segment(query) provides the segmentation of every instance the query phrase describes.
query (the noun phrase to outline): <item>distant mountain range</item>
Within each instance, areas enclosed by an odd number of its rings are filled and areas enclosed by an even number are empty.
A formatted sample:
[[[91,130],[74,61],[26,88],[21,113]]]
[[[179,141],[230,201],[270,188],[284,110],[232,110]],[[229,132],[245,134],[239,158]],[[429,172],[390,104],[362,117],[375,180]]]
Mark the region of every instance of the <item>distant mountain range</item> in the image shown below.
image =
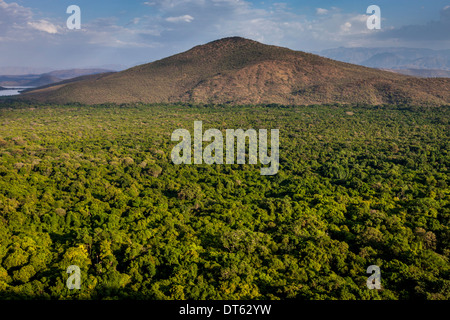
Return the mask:
[[[337,61],[312,54],[269,45],[238,37],[232,37],[219,40],[195,47],[185,52],[160,60],[115,73],[92,75],[69,83],[52,85],[19,95],[20,99],[62,103],[78,102],[87,104],[144,102],[149,103],[168,103],[179,102],[225,104],[266,104],[273,103],[295,105],[334,103],[402,104],[433,105],[450,103],[450,79],[445,78],[433,79],[423,79]]]
[[[41,74],[50,72],[54,70],[55,69],[47,68],[28,67],[10,66],[3,66],[5,67],[0,67],[0,75],[27,75],[25,74],[32,75]]]
[[[450,71],[450,50],[438,50],[424,49],[387,47],[381,48],[347,48],[342,47],[338,48],[325,50],[318,52],[319,55],[336,60],[365,66],[375,68],[397,70],[405,74],[423,77],[448,77],[449,73],[443,71]],[[408,70],[404,72],[400,70]]]
[[[43,86],[59,82],[65,80],[87,75],[98,74],[102,73],[111,72],[111,70],[103,69],[95,68],[97,69],[78,69],[58,70],[40,74],[11,75],[0,75],[0,86],[19,86],[17,87],[27,86],[36,87]]]
[[[384,70],[412,76],[430,78],[439,77],[450,78],[450,71],[446,70],[426,69],[384,69]]]

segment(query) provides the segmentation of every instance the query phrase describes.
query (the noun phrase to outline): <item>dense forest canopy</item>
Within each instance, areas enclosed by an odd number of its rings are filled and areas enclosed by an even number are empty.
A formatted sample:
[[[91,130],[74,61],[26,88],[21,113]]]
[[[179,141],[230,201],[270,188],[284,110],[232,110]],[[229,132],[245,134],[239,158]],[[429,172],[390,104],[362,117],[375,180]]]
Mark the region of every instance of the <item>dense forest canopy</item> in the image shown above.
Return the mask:
[[[283,106],[161,105],[32,105],[3,103],[0,110],[0,299],[81,299],[266,299],[450,299],[450,177],[449,106],[433,108],[380,106],[341,106],[337,105],[298,107]],[[203,128],[232,129],[280,129],[280,170],[275,176],[261,176],[260,165],[173,165],[169,154],[176,143],[171,141],[171,133],[178,128],[192,129],[194,121],[203,121]],[[67,269],[72,264],[81,268],[81,290],[70,290],[66,287]],[[369,290],[366,286],[369,265],[380,266],[382,290]]]

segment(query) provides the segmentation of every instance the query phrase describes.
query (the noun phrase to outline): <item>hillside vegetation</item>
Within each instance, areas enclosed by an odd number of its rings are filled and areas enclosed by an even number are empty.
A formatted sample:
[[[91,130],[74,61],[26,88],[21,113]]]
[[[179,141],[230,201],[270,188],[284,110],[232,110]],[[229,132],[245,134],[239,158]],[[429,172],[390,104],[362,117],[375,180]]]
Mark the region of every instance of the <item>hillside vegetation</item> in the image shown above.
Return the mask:
[[[215,41],[167,58],[120,72],[104,76],[36,90],[18,97],[27,100],[60,103],[78,102],[87,104],[144,102],[149,103],[170,103],[179,102],[202,103],[244,104],[266,104],[273,103],[295,105],[305,105],[331,103],[404,104],[427,105],[437,105],[450,103],[450,78],[422,79],[340,62],[302,52],[264,44],[237,37],[232,37]]]

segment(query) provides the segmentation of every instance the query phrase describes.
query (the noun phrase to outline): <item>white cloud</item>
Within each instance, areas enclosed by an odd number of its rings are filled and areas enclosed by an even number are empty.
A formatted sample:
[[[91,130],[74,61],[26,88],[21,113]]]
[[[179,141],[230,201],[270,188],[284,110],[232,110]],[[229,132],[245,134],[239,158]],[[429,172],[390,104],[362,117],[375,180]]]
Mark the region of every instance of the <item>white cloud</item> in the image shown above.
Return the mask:
[[[33,57],[49,64],[70,61],[93,65],[95,61],[111,63],[119,63],[139,61],[149,61],[189,49],[195,45],[230,36],[240,36],[271,44],[308,51],[341,46],[362,46],[385,45],[387,36],[404,41],[409,34],[413,42],[419,36],[428,38],[432,35],[447,40],[449,36],[450,6],[441,8],[441,20],[429,26],[399,29],[397,34],[387,32],[385,28],[380,32],[373,32],[366,27],[367,16],[363,9],[358,12],[347,12],[337,7],[317,8],[313,7],[315,14],[307,16],[293,8],[287,2],[273,3],[261,6],[249,0],[141,0],[141,13],[124,22],[121,18],[108,18],[103,16],[93,20],[83,20],[82,30],[72,31],[67,30],[64,12],[56,20],[47,18],[37,10],[34,17],[32,9],[12,2],[17,0],[0,0],[0,57],[12,57],[19,62],[27,59],[25,47],[38,48]],[[11,63],[4,58],[3,63]],[[419,31],[425,29],[422,35]],[[70,37],[62,36],[67,33]]]
[[[444,22],[449,22],[450,20],[450,5],[448,5],[443,8],[442,8],[440,12],[441,16],[441,18],[440,20]]]
[[[2,0],[0,0],[0,11],[3,17],[4,16],[10,16],[24,19],[31,18],[32,14],[31,9],[27,8],[21,6],[16,3],[7,3]]]
[[[149,6],[156,7],[166,10],[171,9],[172,9],[184,6],[201,5],[205,5],[205,3],[210,2],[208,3],[226,2],[231,1],[235,2],[239,2],[239,0],[186,0],[157,0],[153,1],[147,1],[142,4]]]
[[[380,40],[389,41],[396,41],[400,40],[404,43],[414,43],[415,46],[420,46],[427,47],[431,45],[437,47],[438,43],[440,48],[448,49],[450,45],[450,6],[445,6],[440,11],[440,18],[436,21],[430,21],[425,24],[421,24],[405,25],[397,28],[385,29],[381,32],[377,33],[376,38]]]
[[[353,26],[352,25],[351,23],[347,21],[348,22],[345,22],[342,26],[341,24],[341,29],[343,32],[347,32],[351,30],[349,29]]]
[[[117,18],[99,18],[84,25],[83,32],[73,33],[71,36],[73,41],[86,42],[93,46],[99,47],[110,48],[126,47],[131,48],[149,48],[154,47],[154,43],[147,41],[142,41],[142,35],[146,35],[159,38],[161,31],[157,26],[153,27],[147,24],[139,28],[135,28],[135,25],[141,25],[143,20],[151,20],[146,16],[132,19],[129,23],[124,26],[117,25]],[[131,24],[132,28],[128,28]]]
[[[0,35],[5,36],[4,39],[14,39],[18,37],[16,33],[20,31],[26,23],[32,19],[32,13],[31,9],[27,8],[21,6],[16,3],[7,3],[1,0],[0,1]]]
[[[363,14],[359,14],[361,15],[352,16],[350,19],[351,21],[360,22],[365,24],[368,18],[368,16]]]
[[[165,19],[166,21],[174,23],[181,22],[185,22],[189,23],[193,21],[194,19],[195,18],[189,15],[182,15],[184,16],[173,17],[169,17]]]
[[[329,10],[322,8],[317,8],[316,10],[316,14],[319,15],[325,15],[329,13]]]
[[[58,27],[51,23],[45,20],[41,20],[37,21],[29,21],[27,24],[33,28],[40,31],[46,32],[50,34],[54,34],[58,33]]]
[[[332,46],[345,44],[345,40],[359,41],[359,34],[368,33],[365,24],[366,15],[344,14],[341,9],[335,7],[315,9],[318,16],[309,18],[295,11],[286,3],[276,3],[266,9],[255,7],[250,1],[242,0],[148,0],[140,4],[153,7],[150,15],[141,14],[132,18],[125,25],[119,25],[119,18],[101,18],[83,23],[83,30],[71,32],[70,43],[87,44],[100,48],[129,46],[131,48],[160,46],[171,49],[170,53],[187,49],[196,44],[229,36],[242,36],[266,43],[285,46],[300,50],[316,50]],[[8,6],[10,11],[19,10],[23,16],[21,25],[26,27],[18,30],[13,38],[16,42],[34,40],[39,41],[38,32],[46,36],[52,36],[53,44],[64,45],[66,37],[58,36],[67,32],[64,19],[58,23],[48,19],[39,20],[33,17],[30,9],[0,1],[0,28],[1,29],[2,7]],[[195,16],[188,14],[195,11]],[[6,34],[11,37],[12,32]]]

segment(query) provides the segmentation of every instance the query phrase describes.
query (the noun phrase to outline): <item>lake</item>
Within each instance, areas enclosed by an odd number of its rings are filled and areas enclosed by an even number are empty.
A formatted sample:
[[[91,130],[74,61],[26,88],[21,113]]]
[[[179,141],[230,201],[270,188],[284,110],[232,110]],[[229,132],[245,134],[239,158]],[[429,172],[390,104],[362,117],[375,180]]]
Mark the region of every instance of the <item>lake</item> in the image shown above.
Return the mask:
[[[26,87],[8,86],[3,86],[1,87],[5,88],[9,90],[0,90],[0,96],[8,96],[17,95],[21,92],[18,92],[24,89],[32,88],[34,87]]]

